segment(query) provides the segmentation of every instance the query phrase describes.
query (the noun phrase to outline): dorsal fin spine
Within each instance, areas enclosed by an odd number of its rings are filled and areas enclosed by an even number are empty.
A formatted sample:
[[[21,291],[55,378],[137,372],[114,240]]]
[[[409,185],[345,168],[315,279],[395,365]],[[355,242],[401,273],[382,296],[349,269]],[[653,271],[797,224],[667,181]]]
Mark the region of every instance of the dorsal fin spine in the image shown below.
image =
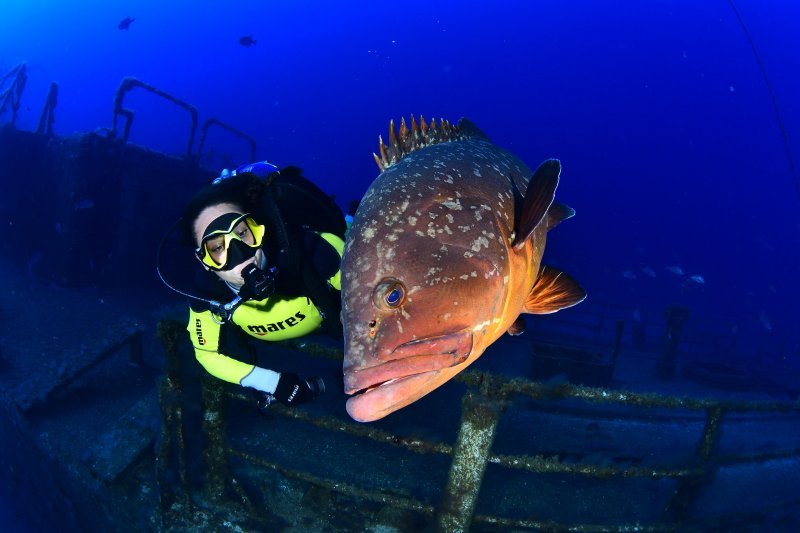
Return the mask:
[[[379,156],[375,154],[375,161],[382,172],[399,161],[406,155],[429,145],[468,138],[474,136],[469,134],[463,134],[458,126],[442,118],[437,122],[434,118],[428,124],[421,114],[419,124],[412,114],[409,128],[404,117],[401,117],[399,132],[395,129],[394,119],[390,119],[388,145],[384,144],[379,136]]]

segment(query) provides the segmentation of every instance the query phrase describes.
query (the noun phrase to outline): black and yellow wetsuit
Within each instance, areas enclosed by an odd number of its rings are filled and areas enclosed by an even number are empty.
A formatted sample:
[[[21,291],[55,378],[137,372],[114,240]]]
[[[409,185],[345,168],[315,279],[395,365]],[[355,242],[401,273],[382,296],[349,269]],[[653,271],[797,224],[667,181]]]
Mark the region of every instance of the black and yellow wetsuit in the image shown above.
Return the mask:
[[[340,328],[339,320],[340,262],[344,244],[340,237],[331,233],[300,230],[294,233],[294,247],[297,258],[293,263],[294,268],[303,272],[286,272],[286,266],[278,271],[276,278],[276,292],[264,300],[243,302],[233,313],[230,321],[219,325],[207,304],[191,304],[187,328],[198,360],[211,375],[230,383],[239,384],[257,368],[254,364],[241,361],[226,354],[226,328],[238,328],[252,338],[267,341],[278,341],[300,337],[319,330],[326,324],[329,332]],[[212,300],[227,301],[235,296],[232,290],[212,272],[198,273],[197,290]]]

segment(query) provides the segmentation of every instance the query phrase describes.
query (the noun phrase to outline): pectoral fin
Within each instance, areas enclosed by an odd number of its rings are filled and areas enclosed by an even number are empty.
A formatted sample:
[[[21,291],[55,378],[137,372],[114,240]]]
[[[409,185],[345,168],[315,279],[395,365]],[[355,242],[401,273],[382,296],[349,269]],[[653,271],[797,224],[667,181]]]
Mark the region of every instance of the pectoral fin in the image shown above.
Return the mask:
[[[558,184],[561,167],[559,161],[555,159],[549,159],[542,163],[537,169],[531,179],[526,190],[517,233],[514,245],[517,249],[521,248],[537,226],[545,216],[553,201],[556,188]]]
[[[542,266],[537,280],[530,292],[523,308],[524,312],[535,314],[549,314],[575,305],[586,299],[586,292],[572,277],[552,267]]]
[[[512,336],[517,336],[523,334],[525,330],[526,325],[524,319],[520,316],[512,324],[507,331],[508,334]]]

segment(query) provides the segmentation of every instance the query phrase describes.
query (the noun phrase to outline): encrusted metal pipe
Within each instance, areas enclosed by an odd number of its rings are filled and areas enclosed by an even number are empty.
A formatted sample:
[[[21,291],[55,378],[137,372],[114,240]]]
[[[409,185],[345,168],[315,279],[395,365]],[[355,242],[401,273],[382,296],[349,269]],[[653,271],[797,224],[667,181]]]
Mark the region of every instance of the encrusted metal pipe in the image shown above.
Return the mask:
[[[156,468],[162,516],[171,506],[176,498],[171,489],[174,484],[172,480],[172,473],[176,468],[180,484],[181,491],[180,498],[186,499],[188,492],[188,483],[186,463],[186,453],[183,429],[183,411],[181,401],[181,384],[179,378],[179,352],[177,342],[185,329],[178,323],[170,320],[162,320],[157,327],[157,334],[166,354],[166,374],[159,388],[159,398],[163,422],[156,452]],[[177,460],[177,466],[173,464]]]
[[[225,422],[223,417],[224,407],[224,398],[222,382],[204,373],[202,387],[203,411],[203,433],[206,438],[203,453],[203,457],[206,465],[205,484],[205,491],[208,497],[213,500],[218,500],[222,498],[230,474],[227,465],[225,450]]]
[[[469,529],[485,471],[491,446],[495,436],[501,407],[497,401],[487,399],[472,391],[468,391],[462,401],[462,417],[447,484],[438,513],[437,520],[439,530],[447,532],[463,532]]]
[[[679,479],[676,489],[666,509],[664,519],[680,523],[687,519],[692,505],[703,487],[707,485],[718,467],[714,457],[714,452],[720,439],[724,410],[719,407],[708,408],[706,413],[707,417],[702,437],[699,444],[697,455],[695,459],[697,475]]]
[[[663,342],[663,346],[661,355],[657,362],[656,369],[656,374],[659,379],[666,380],[674,378],[677,366],[676,361],[676,357],[678,352],[684,325],[689,318],[689,310],[681,307],[672,307],[665,310],[665,317],[667,322],[665,336]]]

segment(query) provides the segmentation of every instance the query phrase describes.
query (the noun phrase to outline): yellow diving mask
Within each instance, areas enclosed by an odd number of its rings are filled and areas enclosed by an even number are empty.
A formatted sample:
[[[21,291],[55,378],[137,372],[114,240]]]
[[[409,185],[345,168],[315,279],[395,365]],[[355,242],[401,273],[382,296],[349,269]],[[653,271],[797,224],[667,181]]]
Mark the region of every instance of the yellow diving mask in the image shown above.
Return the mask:
[[[196,256],[204,265],[213,270],[228,270],[240,264],[253,256],[262,244],[265,233],[265,227],[257,223],[249,214],[227,213],[213,220],[206,229],[200,245],[195,251]]]

